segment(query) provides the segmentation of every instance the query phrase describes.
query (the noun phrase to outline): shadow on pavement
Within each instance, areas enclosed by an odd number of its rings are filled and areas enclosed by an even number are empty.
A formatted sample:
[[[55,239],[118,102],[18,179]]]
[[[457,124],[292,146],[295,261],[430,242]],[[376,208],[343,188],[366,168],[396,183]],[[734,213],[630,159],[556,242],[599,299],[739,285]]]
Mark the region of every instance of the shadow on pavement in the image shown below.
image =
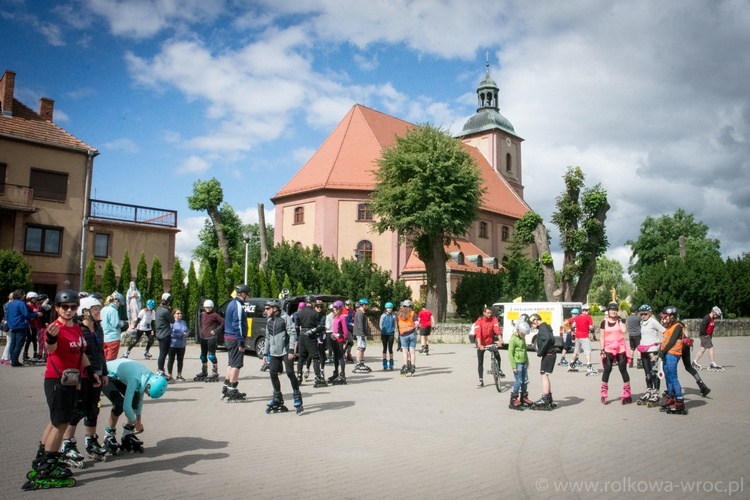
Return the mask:
[[[353,401],[334,401],[336,402],[322,403],[309,405],[305,404],[305,410],[303,415],[310,413],[315,413],[321,411],[342,410],[340,409],[348,408],[354,406],[355,402]]]
[[[105,474],[86,479],[86,471],[90,470],[93,474],[102,471],[94,468],[90,469],[84,469],[76,478],[77,482],[81,485],[91,482],[98,481],[108,481],[114,478],[130,478],[140,473],[167,472],[174,472],[186,475],[197,475],[206,474],[203,472],[195,472],[184,470],[188,467],[202,460],[221,460],[229,457],[229,453],[214,453],[210,454],[194,454],[178,456],[166,459],[156,460],[151,459],[138,462],[134,462],[129,460],[123,461],[122,466],[112,469],[107,470]],[[152,455],[153,449],[147,449],[144,455]],[[184,442],[189,442],[192,438],[184,438]],[[117,457],[109,460],[118,460],[121,458]],[[227,442],[223,442],[223,446],[226,446]]]
[[[563,399],[554,398],[553,394],[554,403],[558,404],[558,408],[565,407],[574,406],[583,402],[585,400],[581,398],[573,396],[568,396]]]

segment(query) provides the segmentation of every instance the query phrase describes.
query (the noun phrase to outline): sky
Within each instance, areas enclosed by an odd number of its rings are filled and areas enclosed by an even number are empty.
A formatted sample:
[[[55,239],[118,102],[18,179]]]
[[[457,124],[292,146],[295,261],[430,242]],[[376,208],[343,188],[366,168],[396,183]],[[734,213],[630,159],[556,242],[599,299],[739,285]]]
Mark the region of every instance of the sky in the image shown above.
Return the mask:
[[[588,187],[601,182],[611,205],[606,224],[610,247],[606,255],[627,265],[632,251],[626,241],[636,239],[646,216],[671,215],[681,207],[709,226],[709,236],[720,240],[724,257],[736,257],[750,250],[750,29],[750,4],[747,0],[579,1],[427,0],[83,0],[60,1],[0,0],[0,70],[16,71],[16,98],[36,111],[40,96],[55,99],[55,123],[101,152],[95,161],[92,198],[179,211],[176,250],[184,263],[189,260],[206,215],[187,208],[194,181],[216,177],[223,185],[224,197],[246,223],[257,222],[257,203],[265,203],[267,221],[274,222],[272,197],[300,169],[355,103],[416,123],[432,123],[456,134],[476,111],[476,88],[484,75],[487,52],[490,74],[499,86],[499,109],[523,139],[522,156],[526,202],[543,217],[551,231],[558,269],[561,259],[556,231],[550,221],[567,166],[581,166]]]

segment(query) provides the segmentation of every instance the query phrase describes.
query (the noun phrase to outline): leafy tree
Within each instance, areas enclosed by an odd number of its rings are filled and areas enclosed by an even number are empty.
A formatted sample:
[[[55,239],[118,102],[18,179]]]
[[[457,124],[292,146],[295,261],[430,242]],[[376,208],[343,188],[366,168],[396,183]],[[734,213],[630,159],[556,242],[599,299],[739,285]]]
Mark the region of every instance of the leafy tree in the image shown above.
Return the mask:
[[[278,297],[280,293],[281,289],[280,288],[275,270],[271,270],[269,283],[270,295],[272,297]]]
[[[396,303],[411,297],[411,289],[400,280],[394,282],[391,277],[391,273],[381,268],[367,259],[360,262],[354,259],[341,259],[342,288],[334,289],[336,293],[340,293],[355,300],[362,298],[368,299],[371,304],[368,315],[374,319],[378,318],[383,304],[388,301]]]
[[[94,260],[92,259],[86,267],[84,273],[83,286],[83,290],[90,293],[98,291],[97,283],[96,274],[96,265]]]
[[[632,284],[625,280],[623,276],[624,271],[621,263],[614,259],[610,259],[604,256],[601,256],[597,259],[596,272],[593,278],[589,292],[589,301],[594,301],[598,303],[607,304],[612,300],[611,290],[614,288],[619,299],[624,299],[631,294],[633,289]]]
[[[215,278],[217,285],[217,299],[222,301],[225,299],[230,297],[234,286],[231,282],[231,275],[224,264],[223,256],[219,255],[216,266],[215,273]]]
[[[191,210],[202,211],[207,211],[218,241],[218,247],[224,258],[225,264],[231,265],[232,261],[229,252],[229,243],[225,234],[225,230],[219,210],[223,200],[223,190],[220,183],[215,177],[207,181],[196,180],[193,186],[193,194],[188,197],[188,205]]]
[[[117,283],[113,263],[111,258],[107,258],[103,271],[100,289],[101,293],[105,296],[111,295],[115,291],[117,287]]]
[[[729,286],[724,298],[720,303],[725,316],[732,317],[746,317],[750,316],[750,254],[746,253],[735,259],[729,258],[726,262],[726,269],[727,273],[731,278],[731,286]]]
[[[448,295],[445,265],[446,259],[445,244],[466,233],[477,216],[483,192],[481,174],[474,160],[458,139],[454,139],[447,132],[429,125],[412,128],[404,137],[397,137],[396,145],[385,149],[378,161],[379,169],[375,171],[377,184],[372,194],[372,209],[378,220],[372,226],[379,232],[396,231],[399,236],[413,246],[419,257],[425,264],[428,290],[427,301],[428,307],[435,312],[436,320],[442,322],[445,318]]]
[[[604,253],[608,245],[605,229],[606,215],[610,207],[605,190],[598,184],[591,188],[583,189],[585,176],[579,167],[569,167],[564,175],[565,189],[556,199],[556,211],[552,217],[552,222],[559,228],[561,240],[560,244],[564,252],[559,291],[557,287],[554,265],[549,246],[549,234],[540,216],[533,212],[528,213],[520,220],[528,243],[535,242],[540,254],[540,261],[544,270],[545,292],[548,301],[585,301],[595,272],[597,258]]]
[[[266,278],[266,275],[262,268],[259,268],[257,276],[258,278],[258,285],[259,297],[271,297],[268,282]]]
[[[470,273],[464,276],[453,294],[453,298],[456,304],[456,314],[461,317],[471,321],[475,320],[480,316],[485,305],[491,305],[496,302],[501,300],[501,297],[505,294],[507,277],[506,273],[499,273],[482,272],[478,273]]]
[[[507,279],[507,284],[505,288],[505,300],[511,300],[520,296],[526,301],[544,300],[545,296],[544,287],[544,275],[542,267],[539,261],[531,258],[528,254],[528,246],[522,233],[518,228],[520,221],[518,221],[508,248],[508,259],[502,264],[506,271],[502,279]]]
[[[149,298],[154,298],[149,289],[148,271],[147,267],[145,253],[141,252],[136,274],[136,285],[141,294],[143,304]]]
[[[180,308],[183,312],[183,319],[187,320],[190,314],[194,311],[195,307],[188,303],[187,291],[184,283],[185,273],[183,269],[179,258],[175,258],[173,267],[169,293],[173,296],[173,308],[175,309]]]
[[[191,259],[187,275],[188,276],[187,289],[188,307],[190,314],[186,317],[191,330],[194,330],[195,326],[195,320],[194,316],[196,307],[201,307],[198,303],[199,298],[202,296],[202,291],[196,274],[194,262]]]
[[[118,282],[117,289],[124,296],[129,287],[130,282],[132,279],[132,275],[131,264],[129,254],[127,249],[124,254],[123,262],[121,267],[120,278]]]
[[[215,271],[211,267],[210,262],[205,261],[200,264],[200,276],[201,288],[204,296],[211,299],[218,305],[218,296]]]
[[[151,295],[158,304],[164,291],[163,284],[163,273],[161,264],[159,258],[155,256],[152,262],[151,273],[151,277],[149,289]]]
[[[26,291],[32,289],[31,271],[31,267],[25,256],[20,253],[13,250],[0,250],[0,292],[5,301],[11,292],[20,289]]]

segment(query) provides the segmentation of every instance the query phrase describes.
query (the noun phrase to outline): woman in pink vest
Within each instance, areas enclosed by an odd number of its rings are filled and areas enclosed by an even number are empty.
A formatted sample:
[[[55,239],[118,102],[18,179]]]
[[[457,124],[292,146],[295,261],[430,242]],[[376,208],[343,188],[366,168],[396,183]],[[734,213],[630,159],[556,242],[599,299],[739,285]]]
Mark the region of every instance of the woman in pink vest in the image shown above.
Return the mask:
[[[627,370],[630,353],[624,337],[626,326],[623,320],[618,316],[618,303],[610,302],[607,309],[607,317],[600,323],[601,353],[602,364],[604,368],[602,376],[601,393],[601,403],[606,405],[608,394],[608,383],[613,364],[617,364],[623,379],[623,391],[621,397],[621,405],[632,403],[630,380]]]

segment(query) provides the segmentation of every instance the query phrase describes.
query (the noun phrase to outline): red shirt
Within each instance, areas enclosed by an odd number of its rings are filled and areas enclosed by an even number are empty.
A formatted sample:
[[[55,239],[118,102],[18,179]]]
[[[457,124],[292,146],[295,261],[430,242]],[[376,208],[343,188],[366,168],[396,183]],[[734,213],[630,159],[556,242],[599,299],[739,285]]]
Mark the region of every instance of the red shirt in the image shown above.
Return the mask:
[[[82,356],[85,351],[86,345],[81,328],[77,325],[69,326],[61,325],[58,335],[57,350],[48,354],[45,378],[60,378],[63,371],[69,368],[76,368],[82,371]]]
[[[428,309],[422,308],[418,314],[419,324],[422,328],[431,326],[431,322],[432,314]]]
[[[500,329],[498,320],[494,315],[489,318],[483,316],[477,319],[473,326],[475,338],[479,340],[480,345],[485,346],[489,345],[493,343],[493,335],[500,335]]]
[[[576,327],[575,332],[575,338],[588,338],[589,334],[589,328],[593,326],[593,320],[591,316],[587,314],[581,314],[573,318],[572,316],[569,320],[571,324],[575,323]]]

